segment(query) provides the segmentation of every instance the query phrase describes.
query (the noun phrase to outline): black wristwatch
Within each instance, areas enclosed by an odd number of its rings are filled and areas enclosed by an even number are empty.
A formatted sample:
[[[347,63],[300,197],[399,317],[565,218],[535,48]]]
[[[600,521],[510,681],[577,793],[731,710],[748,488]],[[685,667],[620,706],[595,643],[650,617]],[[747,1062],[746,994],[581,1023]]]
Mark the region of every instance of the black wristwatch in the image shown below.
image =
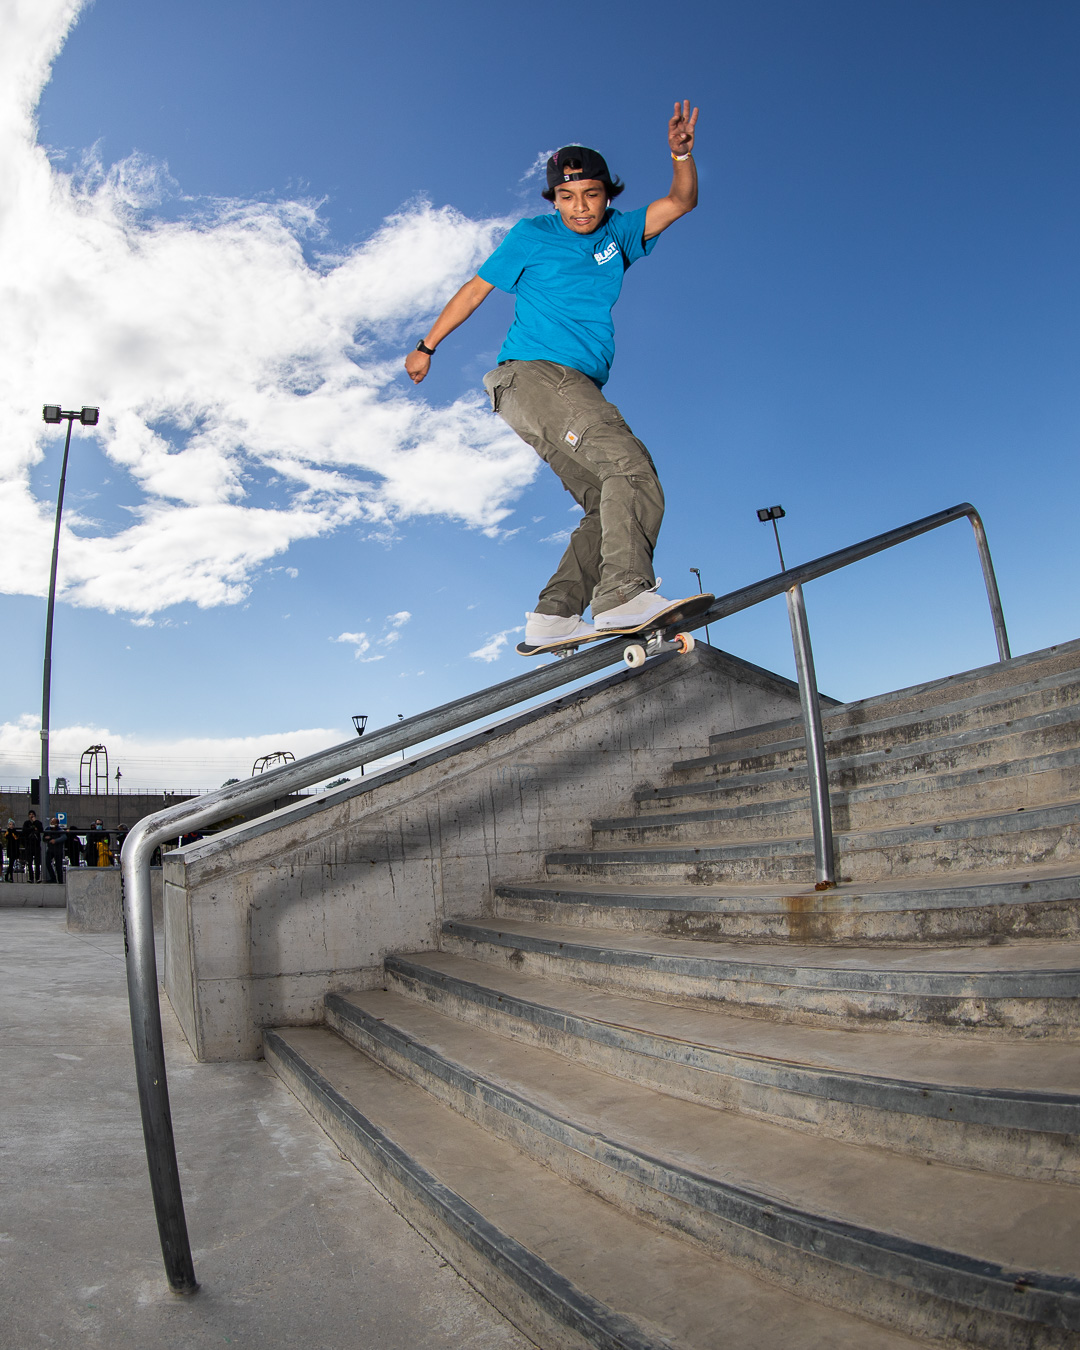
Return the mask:
[[[433,356],[435,353],[434,349],[428,348],[422,339],[417,344],[415,350],[429,356]]]

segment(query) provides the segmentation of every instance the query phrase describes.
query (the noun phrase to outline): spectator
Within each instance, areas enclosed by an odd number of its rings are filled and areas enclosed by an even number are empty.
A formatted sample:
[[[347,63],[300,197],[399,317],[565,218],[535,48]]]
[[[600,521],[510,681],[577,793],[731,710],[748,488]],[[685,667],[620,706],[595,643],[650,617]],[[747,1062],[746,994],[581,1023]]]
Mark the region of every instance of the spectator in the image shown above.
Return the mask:
[[[15,866],[20,856],[20,835],[16,829],[14,819],[8,818],[7,826],[2,838],[3,848],[6,864],[4,875],[4,881],[13,882]]]
[[[88,832],[86,849],[87,865],[91,867],[105,867],[110,866],[112,861],[109,846],[108,834],[104,829],[102,820],[98,818],[94,823],[93,829]]]
[[[67,829],[60,826],[58,817],[53,816],[42,835],[45,845],[45,880],[47,884],[61,884],[64,880],[63,856],[67,838]]]
[[[79,835],[73,830],[68,830],[66,847],[69,869],[78,869],[82,852],[82,842]]]
[[[26,867],[28,881],[41,883],[41,848],[42,826],[36,815],[35,811],[31,808],[20,832],[21,853]]]
[[[124,841],[130,828],[125,824],[121,823],[118,827],[116,835],[114,852],[116,864],[120,863],[121,854]]]

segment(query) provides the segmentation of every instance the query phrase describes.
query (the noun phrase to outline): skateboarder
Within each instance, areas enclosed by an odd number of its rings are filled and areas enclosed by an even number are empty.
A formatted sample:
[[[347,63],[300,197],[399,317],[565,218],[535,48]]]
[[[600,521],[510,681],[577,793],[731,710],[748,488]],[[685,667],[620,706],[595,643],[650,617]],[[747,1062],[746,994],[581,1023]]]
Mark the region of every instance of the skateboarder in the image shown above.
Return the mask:
[[[659,234],[697,205],[697,174],[692,155],[698,111],[683,100],[667,125],[674,176],[669,194],[633,212],[619,212],[610,205],[625,187],[598,153],[584,146],[565,146],[548,159],[545,198],[554,204],[556,213],[518,221],[492,255],[450,301],[404,364],[414,384],[423,381],[439,343],[463,323],[496,287],[516,295],[515,316],[495,368],[483,378],[494,409],[550,465],[584,512],[557,570],[526,617],[525,644],[546,643],[635,628],[674,603],[659,595],[651,561],[665,506],[651,455],[602,392],[614,353],[612,312],[627,267],[650,253]],[[582,618],[591,603],[593,626]]]

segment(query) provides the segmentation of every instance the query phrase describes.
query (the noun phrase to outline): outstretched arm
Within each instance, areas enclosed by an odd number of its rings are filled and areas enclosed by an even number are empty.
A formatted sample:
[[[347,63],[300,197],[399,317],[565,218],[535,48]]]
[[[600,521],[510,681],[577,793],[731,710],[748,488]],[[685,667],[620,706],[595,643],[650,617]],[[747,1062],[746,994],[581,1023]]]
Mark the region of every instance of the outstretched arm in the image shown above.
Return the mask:
[[[424,339],[425,346],[435,349],[442,340],[468,319],[495,288],[477,275],[462,286],[446,305]],[[430,356],[415,349],[406,356],[405,368],[414,384],[422,382],[430,368]]]
[[[678,156],[673,165],[673,181],[668,195],[653,202],[648,206],[643,237],[648,239],[657,235],[697,205],[698,193],[696,168],[692,155],[698,111],[696,106],[691,113],[688,99],[674,105],[674,115],[668,122],[669,147],[673,156]]]

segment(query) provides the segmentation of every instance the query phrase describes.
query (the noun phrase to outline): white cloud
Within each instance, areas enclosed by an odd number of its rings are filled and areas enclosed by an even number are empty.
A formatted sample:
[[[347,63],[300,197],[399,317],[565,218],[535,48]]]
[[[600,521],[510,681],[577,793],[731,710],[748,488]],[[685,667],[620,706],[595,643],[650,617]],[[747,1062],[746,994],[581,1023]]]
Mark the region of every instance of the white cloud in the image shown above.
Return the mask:
[[[371,641],[365,632],[343,632],[336,637],[329,638],[333,642],[353,645],[355,648],[354,657],[361,660],[371,648]],[[381,659],[379,656],[371,659]]]
[[[511,635],[523,631],[523,626],[519,625],[492,635],[485,644],[476,650],[469,653],[469,657],[491,664],[499,658]]]
[[[59,580],[64,599],[74,604],[146,615],[185,600],[205,606],[239,602],[249,593],[254,570],[298,540],[316,538],[349,523],[389,532],[400,519],[437,514],[494,534],[537,468],[536,456],[490,414],[479,394],[436,408],[398,379],[400,359],[383,348],[440,306],[489,251],[506,221],[473,221],[449,209],[414,201],[364,243],[344,254],[306,262],[301,244],[317,245],[321,228],[315,208],[304,202],[181,203],[188,213],[180,220],[153,215],[153,206],[177,191],[165,168],[139,155],[106,167],[89,151],[76,173],[57,172],[36,140],[33,108],[79,6],[76,0],[9,0],[0,19],[0,167],[5,187],[0,209],[0,458],[0,586],[15,593],[44,594],[54,505],[33,496],[29,474],[45,453],[56,460],[59,438],[39,421],[45,399],[101,405],[100,441],[119,481],[136,493],[132,524],[108,532],[73,502],[66,508]]]
[[[386,624],[393,629],[399,629],[409,622],[412,616],[410,611],[403,610],[388,616],[387,615]]]

